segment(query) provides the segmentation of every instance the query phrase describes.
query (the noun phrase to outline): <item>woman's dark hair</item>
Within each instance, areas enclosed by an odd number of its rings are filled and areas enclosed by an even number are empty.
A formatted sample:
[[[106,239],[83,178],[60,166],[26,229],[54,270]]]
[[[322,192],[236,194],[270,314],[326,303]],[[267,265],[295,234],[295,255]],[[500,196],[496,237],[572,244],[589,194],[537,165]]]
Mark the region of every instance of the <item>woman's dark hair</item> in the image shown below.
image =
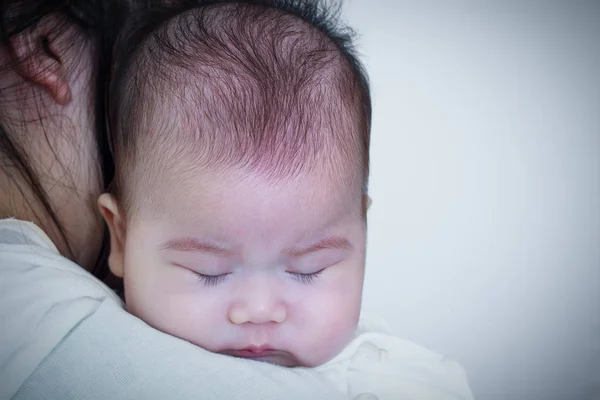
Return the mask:
[[[106,139],[105,120],[105,93],[107,72],[111,64],[110,55],[115,36],[127,13],[127,5],[126,1],[104,0],[35,0],[31,1],[15,0],[3,0],[0,4],[0,44],[10,50],[12,38],[37,24],[47,15],[61,15],[53,29],[65,32],[73,27],[77,28],[72,36],[72,42],[90,40],[94,42],[96,51],[92,59],[94,67],[93,76],[95,80],[93,99],[96,127],[96,137],[98,148],[98,155],[105,188],[113,178],[114,169]],[[7,126],[0,119],[0,160],[2,168],[14,175],[9,176],[20,190],[31,190],[38,200],[62,237],[72,257],[73,251],[66,238],[66,233],[41,184],[40,179],[33,170],[26,149],[22,148]],[[102,278],[106,271],[104,267],[106,251],[102,251],[100,258],[97,262],[94,272]],[[6,68],[13,68],[9,60],[8,65],[0,65],[0,74]],[[45,139],[49,141],[48,134]]]

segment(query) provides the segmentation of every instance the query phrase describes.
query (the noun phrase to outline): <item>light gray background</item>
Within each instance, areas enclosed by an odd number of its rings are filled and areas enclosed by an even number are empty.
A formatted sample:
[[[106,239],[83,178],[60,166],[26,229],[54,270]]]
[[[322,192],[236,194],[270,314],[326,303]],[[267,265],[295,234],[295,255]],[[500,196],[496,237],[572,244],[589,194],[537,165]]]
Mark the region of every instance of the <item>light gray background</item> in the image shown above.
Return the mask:
[[[467,370],[475,396],[480,400],[600,400],[600,1],[384,1],[350,0],[345,3],[345,19],[360,32],[360,50],[371,77],[374,101],[371,192],[374,202],[369,214],[368,270],[364,298],[364,309],[383,316],[397,334],[460,361]]]

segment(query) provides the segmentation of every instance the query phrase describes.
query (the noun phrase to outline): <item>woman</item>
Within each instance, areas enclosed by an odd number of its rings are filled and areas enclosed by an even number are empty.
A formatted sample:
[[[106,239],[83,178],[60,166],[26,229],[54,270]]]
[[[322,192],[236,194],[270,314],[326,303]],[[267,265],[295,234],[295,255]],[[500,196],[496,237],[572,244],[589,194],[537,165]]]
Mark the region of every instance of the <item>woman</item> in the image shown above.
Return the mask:
[[[109,399],[128,398],[210,398],[247,399],[337,398],[342,395],[311,370],[293,370],[211,354],[186,342],[158,332],[124,311],[117,296],[89,273],[99,262],[103,240],[103,226],[96,210],[96,200],[112,177],[109,157],[105,157],[103,83],[109,64],[110,45],[115,34],[111,27],[122,25],[119,17],[129,11],[124,4],[105,1],[39,1],[4,1],[1,6],[0,84],[0,218],[13,218],[0,221],[0,341],[0,399],[63,398]]]

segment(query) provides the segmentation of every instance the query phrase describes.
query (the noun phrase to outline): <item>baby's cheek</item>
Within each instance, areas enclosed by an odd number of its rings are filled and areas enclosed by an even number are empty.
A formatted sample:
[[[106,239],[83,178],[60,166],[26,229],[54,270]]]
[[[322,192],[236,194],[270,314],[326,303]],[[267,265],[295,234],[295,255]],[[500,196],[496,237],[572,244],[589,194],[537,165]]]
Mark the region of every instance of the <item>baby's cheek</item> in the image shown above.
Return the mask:
[[[295,352],[305,366],[313,367],[326,362],[335,356],[349,343],[353,336],[357,325],[360,312],[360,296],[349,295],[347,287],[347,292],[335,290],[324,290],[318,295],[314,293],[303,302],[301,307],[296,310],[299,314],[297,332],[302,332],[297,339]]]
[[[223,313],[220,309],[220,298],[218,294],[207,295],[208,290],[199,283],[191,282],[187,279],[176,279],[165,275],[161,279],[153,279],[143,291],[139,291],[133,300],[127,304],[128,310],[141,318],[146,322],[157,329],[195,344],[209,350],[214,348],[219,344],[213,342],[220,337],[214,330],[223,325],[220,321]]]
[[[321,328],[321,332],[325,333],[325,340],[329,339],[332,342],[339,341],[343,341],[353,333],[357,323],[357,318],[358,310],[351,306],[346,302],[339,299],[332,299],[320,307],[319,315],[315,317],[316,322]]]

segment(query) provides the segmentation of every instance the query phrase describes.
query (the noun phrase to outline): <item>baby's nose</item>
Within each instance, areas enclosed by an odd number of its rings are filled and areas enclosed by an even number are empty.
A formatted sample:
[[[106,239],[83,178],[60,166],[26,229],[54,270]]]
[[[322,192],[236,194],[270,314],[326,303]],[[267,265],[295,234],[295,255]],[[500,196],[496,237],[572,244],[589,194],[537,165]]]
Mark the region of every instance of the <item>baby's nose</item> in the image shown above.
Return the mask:
[[[231,322],[235,324],[253,323],[258,324],[274,322],[279,323],[283,322],[287,317],[287,310],[285,303],[281,297],[282,293],[278,288],[277,283],[268,277],[261,275],[257,275],[248,278],[238,293],[241,293],[231,305],[228,311],[228,317]]]
[[[260,324],[272,322],[281,323],[287,318],[287,312],[285,306],[279,302],[268,304],[264,302],[255,302],[255,304],[247,304],[239,303],[232,306],[229,311],[228,316],[231,323],[238,324],[251,323],[256,324]]]

